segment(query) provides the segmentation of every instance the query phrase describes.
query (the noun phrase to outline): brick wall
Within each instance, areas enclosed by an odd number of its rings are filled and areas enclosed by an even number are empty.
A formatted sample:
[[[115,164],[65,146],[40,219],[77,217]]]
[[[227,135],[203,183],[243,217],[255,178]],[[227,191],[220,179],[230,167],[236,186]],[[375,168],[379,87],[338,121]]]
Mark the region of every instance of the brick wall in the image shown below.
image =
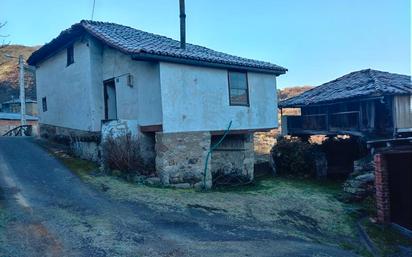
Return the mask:
[[[386,223],[390,221],[390,206],[389,185],[389,181],[386,161],[385,159],[385,155],[381,154],[374,154],[375,170],[375,183],[376,193],[377,215],[378,221],[382,223]]]
[[[21,124],[20,120],[0,120],[0,136],[1,136],[10,130],[21,125]],[[32,132],[34,136],[37,136],[38,134],[38,121],[27,121],[27,124],[33,126],[32,128]]]

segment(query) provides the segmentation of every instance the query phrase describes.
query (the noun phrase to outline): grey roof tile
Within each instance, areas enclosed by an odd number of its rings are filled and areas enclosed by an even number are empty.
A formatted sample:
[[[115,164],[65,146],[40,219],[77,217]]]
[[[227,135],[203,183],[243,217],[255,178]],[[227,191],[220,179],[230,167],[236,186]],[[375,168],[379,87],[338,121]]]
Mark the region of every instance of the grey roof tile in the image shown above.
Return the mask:
[[[28,61],[29,64],[35,65],[50,54],[51,50],[56,50],[57,46],[68,38],[80,35],[82,30],[87,32],[110,46],[130,55],[139,54],[148,54],[161,57],[170,57],[178,59],[182,59],[198,61],[209,63],[223,64],[248,68],[261,69],[265,71],[281,74],[285,73],[287,69],[277,65],[267,62],[254,60],[240,57],[220,52],[204,47],[187,43],[185,49],[180,48],[180,42],[167,37],[146,32],[126,26],[113,23],[83,20],[79,23],[75,24],[69,29],[64,31],[56,38],[32,54]]]
[[[305,92],[299,95],[285,100],[279,103],[279,107],[285,108],[288,107],[296,107],[314,104],[326,103],[334,101],[342,100],[359,97],[368,97],[399,94],[412,94],[411,77],[406,75],[397,74],[369,69],[356,71],[343,76],[339,78],[321,85]]]

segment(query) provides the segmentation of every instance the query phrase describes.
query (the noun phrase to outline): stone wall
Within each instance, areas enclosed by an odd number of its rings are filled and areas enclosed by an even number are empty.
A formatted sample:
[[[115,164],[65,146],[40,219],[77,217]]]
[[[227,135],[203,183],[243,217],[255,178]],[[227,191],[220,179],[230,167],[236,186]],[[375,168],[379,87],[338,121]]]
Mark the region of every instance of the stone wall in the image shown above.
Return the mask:
[[[254,172],[254,159],[253,134],[241,134],[239,135],[228,135],[222,142],[213,152],[211,158],[211,172],[213,177],[232,174],[246,177],[250,180],[253,180]],[[212,136],[212,145],[215,145],[221,138],[221,136]]]
[[[156,144],[155,148],[156,154],[156,170],[159,175],[163,185],[174,185],[180,187],[203,186],[205,162],[210,145],[210,133],[206,132],[167,133],[157,132],[156,135]],[[212,181],[210,171],[210,158],[206,172],[206,187],[209,188],[212,186]]]
[[[74,139],[70,144],[70,148],[74,155],[79,157],[83,159],[90,160],[97,163],[100,162],[100,150],[99,143],[95,142],[85,142],[79,141],[74,138]]]
[[[39,126],[39,133],[41,137],[54,141],[65,144],[69,144],[73,137],[79,141],[84,142],[100,142],[101,137],[100,132],[92,132],[74,129],[62,127],[51,125],[40,123]]]
[[[270,151],[276,142],[276,138],[278,134],[278,129],[274,129],[267,132],[258,132],[254,133],[254,150],[257,155],[266,155],[270,153]]]
[[[139,153],[141,158],[143,158],[144,164],[151,168],[155,166],[155,137],[154,133],[144,133],[140,132],[138,128],[138,124],[137,120],[121,120],[115,120],[104,122],[102,125],[102,141],[109,137],[114,138],[122,136],[129,134],[136,139],[139,145]]]
[[[83,159],[90,160],[95,162],[99,162],[100,158],[100,144],[101,136],[99,132],[91,132],[61,127],[45,124],[39,124],[39,131],[40,137],[62,144],[69,146],[73,153],[75,155]]]

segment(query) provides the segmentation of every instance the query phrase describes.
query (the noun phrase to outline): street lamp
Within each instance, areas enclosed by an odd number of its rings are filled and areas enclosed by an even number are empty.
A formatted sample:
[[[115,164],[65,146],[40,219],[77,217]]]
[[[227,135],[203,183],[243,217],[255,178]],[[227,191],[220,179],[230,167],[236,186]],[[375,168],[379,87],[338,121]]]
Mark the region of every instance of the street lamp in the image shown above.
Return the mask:
[[[3,55],[7,58],[11,58],[18,59],[19,61],[19,86],[20,92],[21,118],[21,126],[22,126],[26,125],[26,121],[25,98],[24,76],[24,62],[23,55],[19,55],[19,57],[16,57],[9,54],[7,54]],[[24,133],[21,134],[24,136]]]

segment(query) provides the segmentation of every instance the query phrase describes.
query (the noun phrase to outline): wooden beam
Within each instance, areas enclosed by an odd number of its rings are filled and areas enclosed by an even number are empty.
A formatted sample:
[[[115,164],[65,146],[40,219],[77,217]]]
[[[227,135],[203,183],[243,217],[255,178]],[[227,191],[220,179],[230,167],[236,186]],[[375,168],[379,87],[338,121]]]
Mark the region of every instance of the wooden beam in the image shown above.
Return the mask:
[[[162,132],[163,130],[162,124],[158,124],[160,125],[151,125],[143,126],[139,126],[140,131],[143,132]]]
[[[268,132],[273,129],[277,129],[275,128],[264,128],[262,129],[246,129],[234,130],[230,130],[228,134],[236,135],[237,134],[248,134],[258,132]],[[219,135],[223,135],[225,131],[224,130],[221,130],[217,131],[212,131],[210,132],[212,136]]]

